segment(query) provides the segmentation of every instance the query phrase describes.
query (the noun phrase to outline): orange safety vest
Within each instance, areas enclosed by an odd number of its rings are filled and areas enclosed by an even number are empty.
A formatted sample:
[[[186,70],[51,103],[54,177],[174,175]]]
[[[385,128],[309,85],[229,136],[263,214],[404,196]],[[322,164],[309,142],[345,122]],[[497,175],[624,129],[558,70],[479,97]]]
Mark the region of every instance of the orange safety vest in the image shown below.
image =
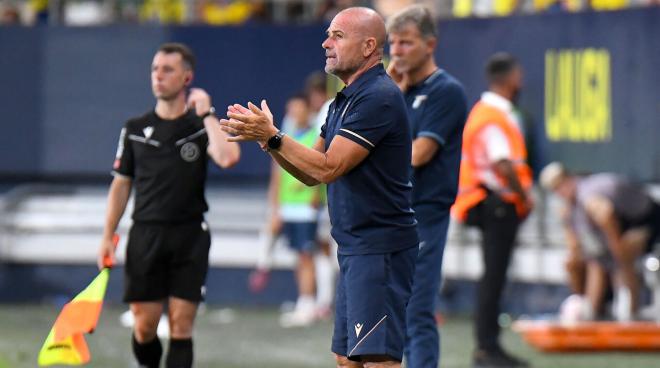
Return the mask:
[[[511,160],[518,178],[523,189],[527,191],[531,189],[533,180],[531,170],[526,162],[527,154],[524,139],[520,131],[511,125],[506,114],[497,108],[480,101],[474,107],[470,113],[464,129],[458,193],[455,203],[451,208],[452,216],[462,222],[466,220],[468,211],[486,198],[487,193],[478,174],[481,168],[474,158],[474,149],[480,142],[477,138],[479,132],[487,126],[492,124],[498,126],[506,136],[510,145],[512,155]],[[498,192],[502,199],[515,205],[518,215],[523,219],[530,210],[521,198],[516,193],[507,189],[508,183],[505,178],[498,177],[503,189]]]

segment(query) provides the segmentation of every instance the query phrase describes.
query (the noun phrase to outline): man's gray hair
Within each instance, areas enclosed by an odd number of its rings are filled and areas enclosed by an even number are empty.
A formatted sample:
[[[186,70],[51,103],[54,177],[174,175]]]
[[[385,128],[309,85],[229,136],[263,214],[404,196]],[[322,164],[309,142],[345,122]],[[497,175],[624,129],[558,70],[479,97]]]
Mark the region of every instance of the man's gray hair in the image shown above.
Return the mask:
[[[389,18],[386,25],[388,34],[400,32],[403,28],[409,24],[415,25],[423,38],[437,37],[436,25],[433,17],[429,9],[421,5],[414,5],[407,7],[396,13]]]

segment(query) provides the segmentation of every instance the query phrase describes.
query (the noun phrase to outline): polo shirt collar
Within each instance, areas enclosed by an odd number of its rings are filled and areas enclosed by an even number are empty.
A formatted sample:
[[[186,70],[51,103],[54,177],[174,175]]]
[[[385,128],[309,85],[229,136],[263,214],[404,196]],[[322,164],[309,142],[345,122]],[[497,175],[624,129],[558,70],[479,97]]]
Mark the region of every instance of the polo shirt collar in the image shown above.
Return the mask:
[[[339,92],[347,98],[350,98],[365,82],[374,77],[382,73],[385,73],[385,71],[382,63],[379,63],[367,70],[348,86],[343,89]]]
[[[410,86],[408,90],[408,91],[420,89],[431,84],[432,82],[444,72],[442,69],[438,68],[432,73],[423,80],[414,85]]]
[[[491,91],[487,91],[482,94],[481,99],[484,103],[488,104],[495,107],[504,112],[509,113],[513,112],[513,106],[511,102],[507,99]]]
[[[444,72],[442,69],[438,68],[428,77],[426,79],[424,82],[424,84],[429,84],[431,83],[439,76]]]

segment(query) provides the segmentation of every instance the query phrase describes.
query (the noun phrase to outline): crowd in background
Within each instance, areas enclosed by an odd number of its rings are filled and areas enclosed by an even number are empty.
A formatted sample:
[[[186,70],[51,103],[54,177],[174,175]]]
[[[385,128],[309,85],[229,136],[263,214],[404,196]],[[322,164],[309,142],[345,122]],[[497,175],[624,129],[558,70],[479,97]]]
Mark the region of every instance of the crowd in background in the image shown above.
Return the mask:
[[[420,3],[429,7],[438,18],[486,17],[544,13],[613,10],[645,6],[660,5],[660,0],[0,0],[0,25],[34,25],[38,24],[84,26],[117,23],[193,24],[222,25],[236,25],[254,23],[298,24],[328,22],[341,10],[353,6],[370,6],[386,17],[404,7],[414,3]]]

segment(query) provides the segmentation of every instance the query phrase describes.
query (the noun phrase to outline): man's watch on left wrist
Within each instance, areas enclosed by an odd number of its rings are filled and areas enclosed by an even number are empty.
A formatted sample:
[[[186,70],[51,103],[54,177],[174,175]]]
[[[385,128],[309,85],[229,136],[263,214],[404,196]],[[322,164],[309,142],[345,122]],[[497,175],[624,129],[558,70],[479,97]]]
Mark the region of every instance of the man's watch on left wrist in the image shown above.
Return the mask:
[[[281,147],[283,138],[286,134],[280,130],[278,130],[278,132],[267,140],[266,145],[266,147],[268,151],[273,150],[277,150]]]
[[[203,120],[208,117],[211,116],[215,116],[216,109],[215,111],[215,109],[212,105],[207,112],[199,116]]]

